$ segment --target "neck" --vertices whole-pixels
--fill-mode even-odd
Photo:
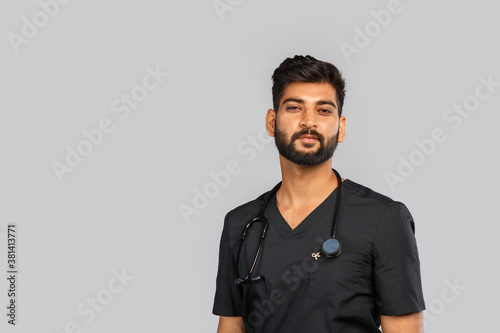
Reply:
[[[332,158],[316,166],[303,166],[292,163],[280,155],[282,178],[282,184],[276,195],[278,201],[282,206],[295,207],[304,207],[318,202],[323,200],[338,186],[336,176],[331,167]]]

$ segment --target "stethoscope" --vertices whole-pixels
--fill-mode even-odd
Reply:
[[[263,280],[263,276],[258,276],[250,278],[254,269],[260,253],[262,244],[266,234],[268,223],[267,219],[264,216],[264,211],[270,198],[280,187],[282,182],[280,181],[266,196],[258,214],[258,215],[249,221],[244,228],[237,254],[236,263],[236,277],[235,284],[240,284],[248,282],[253,282]],[[243,244],[249,229],[253,224],[258,222],[263,224],[263,227],[257,250],[249,272],[244,279],[239,275],[239,260]],[[338,256],[341,252],[341,242],[336,238],[336,234],[339,217],[341,196],[342,181],[338,172],[332,168],[336,176],[338,185],[337,190],[336,200],[334,214],[333,227],[331,237],[324,241],[319,252],[312,253],[312,257],[317,260],[324,255],[328,258],[333,258]]]

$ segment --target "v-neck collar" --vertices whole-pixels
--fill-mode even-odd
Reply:
[[[269,214],[271,223],[282,238],[289,238],[304,233],[312,227],[326,215],[328,215],[330,209],[333,216],[333,213],[338,185],[328,196],[293,229],[289,225],[282,215],[277,206],[276,193],[274,193],[269,202]],[[347,180],[346,178],[342,183],[344,185]],[[333,204],[329,205],[330,200]]]

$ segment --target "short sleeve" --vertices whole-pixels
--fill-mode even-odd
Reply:
[[[407,207],[402,203],[397,201],[390,204],[382,215],[375,235],[373,251],[374,269],[374,278],[376,297],[376,304],[378,311],[381,315],[400,315],[425,310],[422,288],[419,256],[414,232],[415,228],[413,219]]]
[[[242,316],[242,297],[239,286],[234,283],[236,277],[235,268],[235,264],[231,250],[229,227],[229,213],[225,215],[224,225],[220,242],[218,270],[216,281],[216,289],[212,314],[222,316]]]

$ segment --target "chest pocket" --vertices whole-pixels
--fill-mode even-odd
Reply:
[[[324,302],[333,307],[337,307],[353,298],[358,294],[358,290],[361,272],[361,264],[354,256],[348,253],[343,253],[339,256],[335,258],[320,257],[317,261],[311,257],[311,260],[316,262],[316,269],[310,272],[310,281],[309,285],[308,296],[313,298],[318,301]]]

